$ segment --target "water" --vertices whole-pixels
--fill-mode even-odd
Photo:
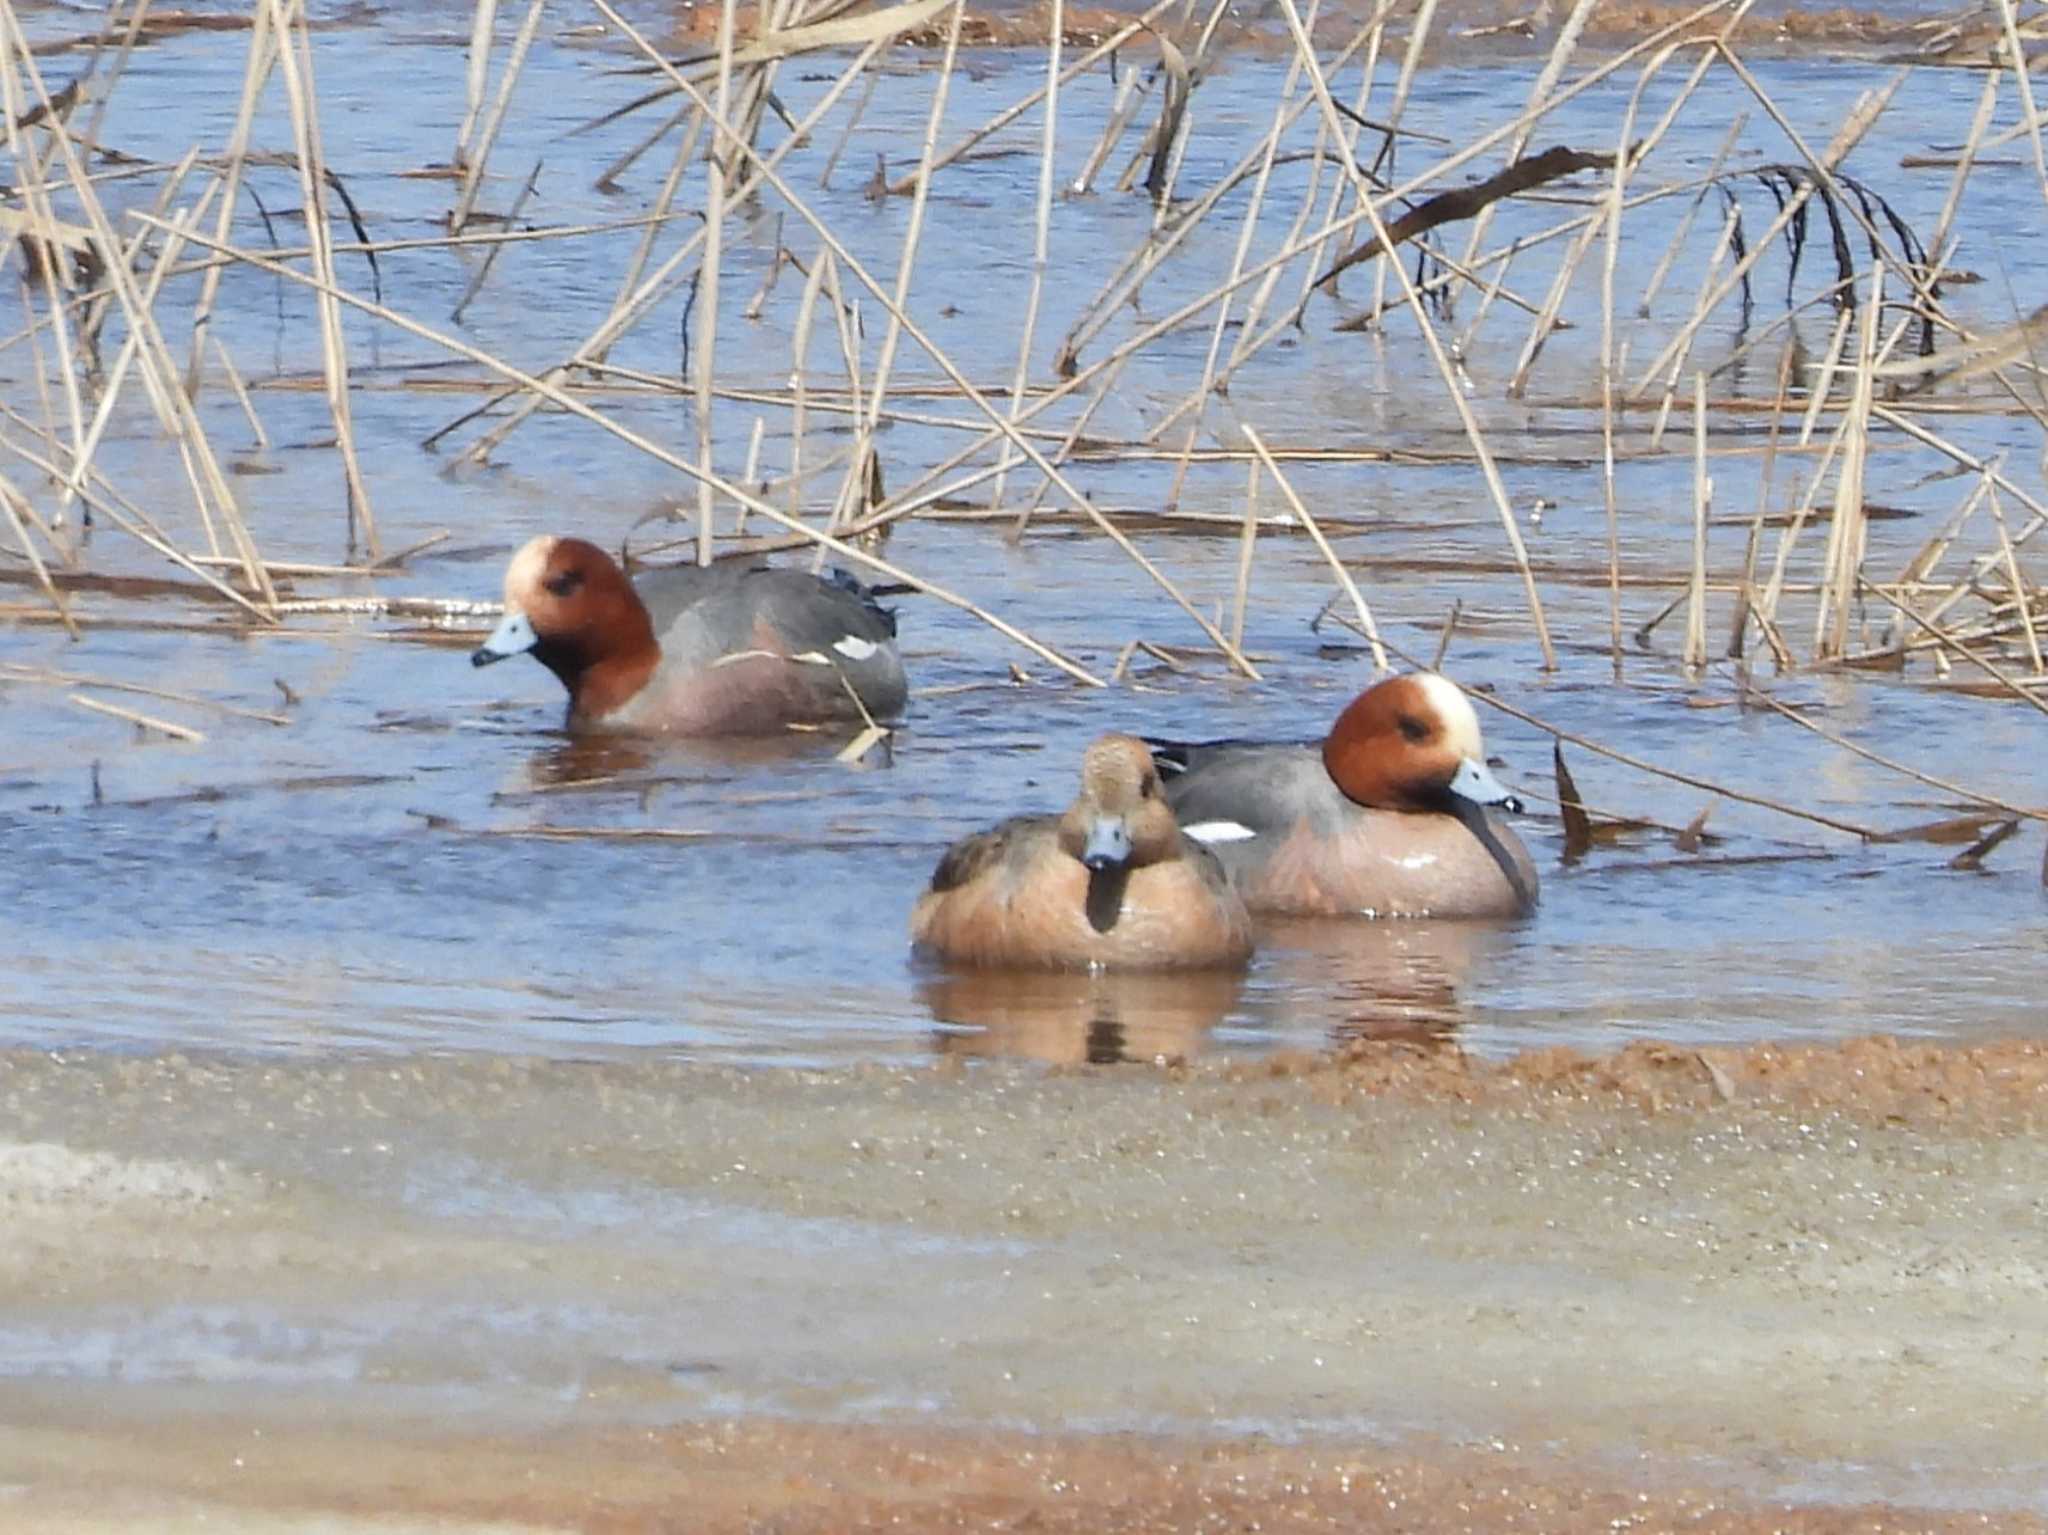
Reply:
[[[1361,647],[1311,627],[1328,575],[1305,539],[1262,538],[1244,642],[1267,676],[1261,687],[1137,657],[1125,687],[1083,690],[959,612],[912,596],[900,608],[917,700],[885,763],[851,770],[817,749],[569,744],[558,734],[560,691],[538,666],[471,673],[455,636],[377,618],[318,617],[251,634],[194,597],[85,594],[80,641],[42,622],[0,630],[0,661],[200,694],[290,717],[282,727],[137,696],[94,694],[203,729],[203,744],[174,744],[77,709],[69,687],[9,682],[0,760],[6,1041],[45,1046],[518,1051],[573,1056],[651,1049],[728,1062],[833,1063],[977,1047],[1092,1058],[1311,1045],[1353,1032],[1452,1033],[1487,1053],[1559,1042],[1606,1048],[1635,1035],[1726,1041],[1880,1029],[1953,1038],[2028,1032],[2042,901],[2025,835],[1975,873],[1948,872],[1949,847],[1872,846],[1737,802],[1715,802],[1708,828],[1727,839],[1690,858],[1653,833],[1565,868],[1554,821],[1524,823],[1546,878],[1541,911],[1516,924],[1276,931],[1246,979],[1161,997],[1139,983],[1069,987],[1032,1004],[918,972],[905,951],[907,911],[942,846],[1000,813],[1063,803],[1082,744],[1107,727],[1190,737],[1315,734],[1370,673]],[[1499,310],[1465,360],[1514,505],[1556,504],[1528,533],[1561,665],[1544,676],[1483,485],[1470,467],[1292,465],[1310,505],[1369,519],[1337,539],[1395,642],[1426,655],[1452,602],[1464,605],[1449,669],[1554,723],[1655,761],[1859,824],[1890,828],[1954,813],[1941,796],[1736,700],[1725,668],[1690,686],[1674,663],[1680,614],[1610,682],[1596,416],[1586,411],[1597,284],[1580,281],[1525,401],[1501,396],[1525,321]],[[398,576],[299,583],[305,592],[493,598],[504,554],[532,532],[563,528],[615,542],[638,515],[688,495],[671,474],[574,419],[537,416],[481,471],[416,445],[478,394],[429,392],[436,350],[352,314],[359,434],[384,548],[450,535]],[[267,556],[325,562],[344,555],[338,464],[317,387],[317,332],[305,292],[242,272],[227,279],[218,330],[248,374],[274,447],[258,451],[224,390],[206,396],[209,429],[259,473],[235,481]],[[452,187],[403,174],[446,156],[460,107],[458,30],[386,19],[315,36],[328,151],[378,238],[434,233]],[[1198,640],[1180,612],[1104,542],[1052,527],[1013,547],[983,527],[918,521],[889,542],[888,558],[993,607],[1102,675],[1129,640]],[[1364,340],[1327,329],[1371,291],[1357,272],[1292,342],[1254,361],[1205,420],[1227,443],[1239,418],[1276,441],[1455,449],[1463,442],[1409,330]],[[989,388],[1008,374],[1027,284],[1033,159],[1019,154],[949,173],[935,191],[913,310]],[[1847,738],[2018,804],[2044,799],[2040,720],[2016,706],[1929,688],[1920,675],[1795,678],[1775,693]],[[564,140],[619,95],[619,52],[565,35],[538,44],[482,202],[502,207],[537,155],[548,163],[529,217],[544,223],[631,217],[653,189],[649,165],[610,198],[589,189],[589,170],[645,129],[636,120]],[[570,349],[609,305],[631,232],[506,249],[461,332],[534,370]],[[202,33],[139,50],[107,118],[110,141],[151,156],[225,136],[246,39]],[[928,105],[928,75],[887,78],[828,192],[799,177],[816,208],[886,283],[910,207],[859,195],[873,153],[908,156]],[[1922,70],[1849,165],[1922,230],[1934,224],[1949,173],[1898,170],[1898,156],[1966,122],[1976,79]],[[1988,324],[2038,277],[2036,188],[2024,173],[1983,169],[1969,183],[1956,262],[2000,275],[1956,301]],[[737,229],[720,327],[722,382],[780,384],[799,275],[785,273],[763,322],[737,316],[768,264],[776,223],[762,214]],[[1682,572],[1690,533],[1691,469],[1682,435],[1619,474],[1628,571]],[[1107,193],[1059,204],[1058,270],[1040,353],[1144,230],[1144,200]],[[1889,445],[1873,460],[1871,497],[1919,515],[1871,525],[1871,569],[1893,570],[1966,493],[1933,456]],[[1205,84],[1183,184],[1205,187],[1266,120],[1278,66],[1246,56]],[[1133,433],[1186,390],[1208,343],[1206,322],[1143,353],[1089,430]],[[109,477],[179,530],[190,502],[138,397],[128,397],[101,458]],[[1414,127],[1455,131],[1524,98],[1528,64],[1426,70],[1410,111]],[[1814,144],[1882,70],[1781,59],[1755,67]],[[1577,752],[1572,764],[1590,803],[1682,826],[1713,797]],[[386,300],[442,329],[472,260],[434,251],[382,257]],[[1207,612],[1228,610],[1237,541],[1139,533],[1139,541]],[[1672,178],[1702,167],[1746,94],[1713,74],[1656,165]],[[947,121],[963,130],[1028,88],[1031,60],[987,53],[955,81]],[[1149,318],[1226,271],[1236,217],[1217,217],[1142,298]],[[2032,423],[1987,412],[1937,426],[2037,486]],[[1172,463],[1082,464],[1074,479],[1108,508],[1160,506]],[[1546,737],[1488,712],[1488,743],[1514,783],[1550,790]],[[619,366],[673,372],[682,299],[675,294],[612,354]],[[1629,75],[1558,113],[1545,142],[1602,143]],[[901,424],[882,439],[892,486],[957,446],[960,434]],[[615,397],[600,406],[672,446],[695,439],[686,405]],[[1182,509],[1239,515],[1242,465],[1193,471]],[[86,545],[94,570],[162,575],[163,565],[102,523]],[[1092,77],[1070,92],[1062,167],[1077,166],[1108,89]],[[1657,312],[1683,314],[1714,231],[1708,206]],[[1716,511],[1755,506],[1759,456],[1716,461]],[[294,177],[253,172],[284,242],[298,239]],[[728,471],[743,457],[754,410],[728,401],[713,416]],[[1676,209],[1642,215],[1635,277],[1676,225]],[[1502,207],[1491,237],[1504,240],[1571,211]],[[1541,298],[1554,245],[1511,269],[1519,292]],[[1758,325],[1776,316],[1784,262],[1760,269]],[[1631,630],[1668,599],[1654,586],[1624,594]],[[1743,529],[1714,530],[1715,571],[1734,569]],[[763,463],[787,460],[786,416],[771,414]],[[546,839],[554,827],[666,840]],[[793,112],[824,88],[808,75],[788,85]],[[790,217],[782,237],[806,259],[816,241]],[[871,360],[884,322],[871,299],[862,312]],[[1777,503],[1813,458],[1784,457]],[[813,364],[827,381],[838,363],[821,330]],[[116,204],[146,203],[143,183],[112,183]],[[245,210],[235,238],[260,247],[264,227]],[[361,257],[343,255],[343,281],[368,289]],[[935,376],[907,346],[900,381]],[[1794,576],[1809,574],[1824,533],[1808,537]],[[6,386],[28,408],[19,347]],[[1035,143],[1030,117],[998,143]]]

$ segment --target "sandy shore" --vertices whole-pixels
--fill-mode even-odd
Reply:
[[[1334,1058],[1109,1070],[1001,1064],[759,1073],[646,1060],[570,1063],[478,1057],[293,1060],[1,1055],[0,1520],[7,1528],[1028,1529],[2035,1529],[2048,1475],[2040,1428],[2048,1404],[2048,1049],[1941,1049],[1862,1040],[1839,1048],[1543,1054],[1492,1066],[1449,1051],[1373,1044]]]

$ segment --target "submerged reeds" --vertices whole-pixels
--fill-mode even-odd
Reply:
[[[1550,671],[1578,652],[1691,677],[1885,668],[1963,669],[2026,707],[2048,707],[2041,632],[2048,605],[2027,564],[2048,510],[2032,459],[1972,447],[1979,418],[2041,432],[2040,309],[1984,324],[1949,307],[1971,181],[1987,149],[2024,135],[2048,199],[2031,83],[1994,49],[1937,218],[1918,228],[1884,167],[1849,160],[1896,105],[1895,76],[1815,150],[1747,61],[1748,0],[1709,0],[1638,37],[1601,36],[1590,0],[1560,17],[1527,97],[1444,137],[1416,121],[1421,73],[1458,40],[1432,0],[1348,19],[1289,0],[1259,32],[1229,25],[1224,8],[1166,5],[1118,19],[1051,1],[1019,23],[1031,43],[997,79],[1012,98],[963,128],[963,49],[991,36],[960,0],[722,2],[681,35],[649,36],[610,5],[475,9],[465,68],[439,71],[457,131],[443,234],[394,236],[322,127],[322,49],[301,0],[259,0],[211,45],[244,49],[240,92],[219,136],[167,162],[120,144],[121,107],[153,87],[127,69],[131,51],[178,35],[144,0],[115,0],[94,38],[38,36],[11,0],[0,0],[0,97],[7,157],[0,251],[20,313],[0,423],[0,541],[66,625],[91,625],[73,594],[97,564],[172,562],[246,624],[292,622],[322,582],[390,572],[362,419],[365,326],[438,350],[458,371],[403,374],[423,444],[452,467],[519,460],[529,423],[571,417],[660,468],[696,560],[739,547],[802,547],[955,606],[1081,684],[1105,677],[1036,626],[1024,591],[961,592],[884,542],[913,521],[972,537],[1051,540],[1092,579],[1158,594],[1183,632],[1114,636],[1124,658],[1184,639],[1234,673],[1260,675],[1244,641],[1262,565],[1317,561],[1383,668],[1390,625],[1438,627],[1471,576],[1508,580],[1528,665]],[[600,234],[629,239],[633,252],[575,323],[582,342],[543,362],[459,328],[489,294]],[[994,154],[1031,156],[1029,248],[1002,252],[1001,346],[948,347],[926,288],[934,269],[986,262],[974,214]],[[332,505],[269,505],[258,460],[275,452],[265,392],[317,387],[330,425]],[[1311,329],[1373,361],[1399,398],[1388,440],[1298,403],[1313,393],[1294,343]],[[535,107],[537,58],[570,34],[601,57],[585,127],[508,168],[507,129]],[[1883,494],[1940,468],[1964,476],[1969,495],[1897,568],[1876,568],[1871,528]],[[1513,471],[1540,469],[1601,510],[1597,535],[1549,555]],[[289,295],[318,374],[258,365],[227,315]],[[383,261],[431,249],[468,262],[453,311],[385,280]],[[1129,201],[1128,249],[1075,253],[1084,199]],[[1250,128],[1215,107],[1218,78],[1256,70],[1273,103]],[[1227,602],[1193,578],[1185,539],[1232,539]],[[881,157],[856,214],[828,188],[851,144]],[[566,183],[614,193],[612,220],[548,220]],[[1631,502],[1630,471],[1668,462],[1670,506]],[[888,139],[862,121],[879,94],[913,131]],[[740,271],[734,253],[774,229],[765,271]],[[149,421],[148,442],[107,449],[114,421]],[[1177,380],[1151,395],[1124,386],[1148,367]],[[289,511],[293,560],[264,552]],[[271,203],[294,191],[301,244]],[[1985,35],[2017,47],[2008,4]],[[676,366],[645,365],[657,327]],[[130,541],[84,542],[88,517]],[[1517,437],[1541,413],[1541,448]]]

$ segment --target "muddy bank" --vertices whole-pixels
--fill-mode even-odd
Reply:
[[[724,1421],[646,1430],[589,1430],[568,1422],[543,1431],[453,1434],[446,1425],[385,1423],[341,1429],[283,1417],[193,1413],[108,1422],[58,1393],[36,1394],[37,1428],[19,1425],[25,1398],[0,1396],[14,1426],[0,1426],[0,1477],[31,1489],[8,1524],[22,1535],[129,1528],[135,1518],[158,1530],[492,1531],[685,1529],[710,1535],[801,1535],[880,1530],[1069,1532],[1088,1535],[1260,1530],[1270,1535],[1329,1530],[1671,1530],[1829,1535],[1985,1530],[1983,1514],[1877,1505],[1796,1505],[1561,1462],[1518,1446],[1301,1444],[1128,1435],[1085,1436]],[[2040,1519],[2000,1514],[1995,1527],[2018,1533],[2048,1528]]]
[[[921,1505],[1045,1519],[1047,1528],[1175,1528],[1232,1486],[1308,1485],[1294,1528],[1344,1518],[1338,1463],[1395,1475],[1442,1518],[1490,1484],[1494,1440],[1518,1467],[1473,1521],[1570,1528],[1648,1489],[1657,1522],[1768,1528],[1771,1501],[2042,1514],[2040,1424],[2048,1405],[2048,1151],[2035,1046],[1943,1051],[1867,1040],[1838,1050],[1632,1051],[1599,1060],[1544,1054],[1490,1067],[1400,1045],[1358,1048],[1327,1062],[1105,1069],[946,1063],[934,1068],[751,1072],[661,1060],[130,1058],[19,1052],[0,1057],[0,1201],[11,1235],[0,1255],[0,1418],[24,1509],[74,1509],[102,1474],[168,1510],[251,1483],[267,1504],[603,1526],[614,1484],[634,1487],[617,1528],[681,1495],[664,1468],[735,1435],[732,1527],[764,1508],[794,1529],[845,1527],[818,1511],[843,1495],[878,1521]],[[334,1449],[283,1449],[274,1483],[175,1450],[210,1415],[225,1444],[329,1434]],[[527,1453],[534,1475],[516,1488],[464,1485],[407,1426],[461,1427],[460,1459]],[[1020,1434],[1054,1437],[1119,1513],[1015,1472]]]

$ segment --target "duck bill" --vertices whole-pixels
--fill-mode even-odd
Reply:
[[[1474,804],[1482,806],[1497,806],[1512,813],[1519,813],[1524,806],[1493,774],[1483,762],[1471,757],[1464,757],[1449,785],[1451,793]]]
[[[472,666],[481,667],[532,650],[539,640],[529,618],[517,609],[508,609],[488,638],[471,655]]]
[[[1099,816],[1090,825],[1088,835],[1081,854],[1081,862],[1093,873],[1125,865],[1130,859],[1132,848],[1128,831],[1120,819]]]

